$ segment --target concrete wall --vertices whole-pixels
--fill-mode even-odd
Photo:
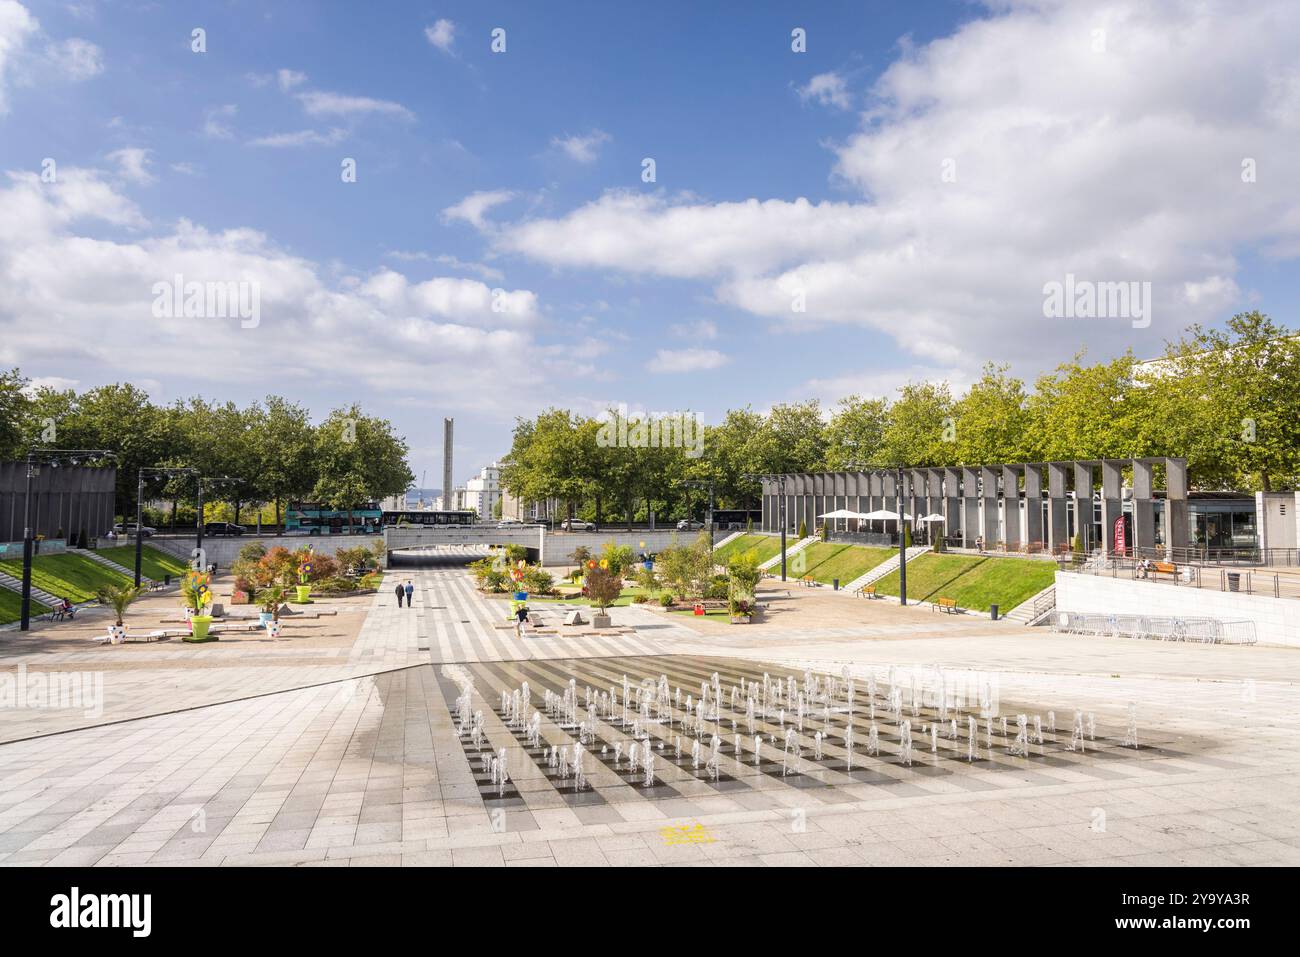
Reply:
[[[113,523],[116,469],[65,465],[58,467],[42,465],[39,472],[32,480],[32,520],[35,534],[49,538],[74,536],[84,529],[90,537],[105,533]],[[19,541],[23,540],[27,467],[25,462],[0,462],[0,541]]]
[[[268,550],[278,545],[294,550],[310,543],[317,553],[332,555],[340,548],[371,547],[384,541],[382,536],[345,535],[329,536],[243,536],[204,536],[204,550],[207,563],[216,563],[221,571],[228,571],[243,546],[260,541]],[[144,540],[146,544],[165,551],[188,562],[195,544],[194,538],[153,538]],[[119,539],[115,541],[100,539],[100,548],[135,544],[133,539]]]
[[[1057,571],[1056,580],[1056,608],[1061,611],[1088,613],[1143,615],[1153,617],[1201,617],[1225,620],[1250,620],[1255,622],[1259,643],[1300,647],[1300,600],[1252,595],[1161,583]]]
[[[636,530],[630,532],[624,531],[579,532],[559,534],[548,534],[545,539],[543,565],[570,565],[572,552],[581,545],[598,554],[606,543],[612,541],[620,545],[627,545],[632,548],[634,557],[641,552],[655,553],[672,544],[689,544],[701,533],[697,530],[693,531],[657,530]],[[715,533],[715,542],[724,536]]]

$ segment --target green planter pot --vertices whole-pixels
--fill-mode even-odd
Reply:
[[[311,585],[296,585],[297,603],[307,603],[310,599]]]
[[[217,640],[215,635],[209,635],[209,628],[213,620],[212,616],[206,615],[196,615],[191,617],[192,634],[183,640],[191,642],[203,642]]]

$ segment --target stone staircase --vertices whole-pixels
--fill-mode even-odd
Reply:
[[[1053,584],[1026,600],[1002,617],[1031,627],[1045,623],[1056,609],[1055,585]]]
[[[859,588],[872,584],[899,568],[899,556],[895,554],[885,561],[874,567],[858,578],[845,585],[841,590],[844,594],[852,596]],[[906,550],[906,560],[910,562],[920,555],[932,551],[931,546],[914,546]]]
[[[30,593],[32,599],[48,607],[52,607],[62,599],[32,585]],[[22,590],[22,580],[0,571],[0,586],[9,589],[21,596]]]
[[[792,545],[788,545],[786,550],[787,562],[790,556],[798,552],[821,539],[815,536],[811,536],[802,539]],[[779,567],[781,560],[781,554],[779,551],[774,557],[762,563],[758,566],[760,571],[765,571],[775,567]]]
[[[713,546],[715,550],[724,546],[730,542],[746,534],[744,531],[736,531],[729,534],[722,539],[715,542]]]
[[[93,550],[76,548],[68,548],[67,551],[86,558],[125,576],[133,582],[135,573],[133,566],[128,568],[102,556]],[[154,580],[142,574],[141,579],[142,584],[157,584]]]

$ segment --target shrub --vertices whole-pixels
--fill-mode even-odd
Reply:
[[[713,563],[707,533],[702,533],[692,545],[671,545],[657,556],[663,582],[674,594],[681,598],[702,596],[708,587],[713,573]]]
[[[514,564],[520,561],[526,561],[528,553],[526,546],[515,543],[505,544],[505,555],[506,559],[509,563]]]
[[[598,567],[588,572],[584,591],[592,604],[603,611],[621,596],[623,586],[621,576],[602,568]]]
[[[531,594],[540,595],[550,594],[554,589],[554,580],[551,574],[545,571],[539,566],[532,566],[525,570],[522,581],[525,590]]]
[[[643,594],[640,594],[633,596],[632,601],[637,604],[644,604],[650,602],[650,596]]]
[[[262,542],[250,542],[241,547],[235,564],[242,562],[250,566],[254,565],[262,559],[267,553],[267,548]]]
[[[578,546],[571,554],[571,560],[580,567],[584,566],[592,557],[590,549],[585,546]]]
[[[723,574],[719,574],[711,577],[707,586],[704,591],[703,597],[710,599],[726,599],[729,594],[729,579],[727,575]]]
[[[807,537],[807,526],[805,521],[801,521],[798,528],[798,538],[801,540]]]
[[[675,598],[673,594],[666,591],[660,595],[659,602],[665,608],[670,608],[675,602]]]
[[[752,551],[740,555],[734,556],[728,564],[727,569],[731,594],[740,593],[752,595],[761,580],[761,573],[756,554]]]
[[[636,584],[648,593],[652,593],[658,591],[660,587],[659,577],[654,568],[648,568],[643,565],[637,567],[634,572],[634,580]]]
[[[601,556],[601,560],[607,563],[609,572],[615,575],[620,575],[623,571],[631,566],[633,561],[633,553],[630,545],[619,545],[612,541],[604,544]]]

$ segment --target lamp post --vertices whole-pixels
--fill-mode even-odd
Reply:
[[[781,562],[781,581],[787,581],[786,528],[786,511],[785,474],[744,473],[741,477],[759,481],[769,478],[776,482],[778,486],[780,502],[778,512],[781,528],[780,532],[781,544],[780,548]]]
[[[137,499],[137,512],[134,573],[134,583],[136,587],[140,587],[142,580],[142,547],[143,533],[142,510],[145,473],[173,476],[189,474],[198,475],[198,470],[191,467],[140,467],[138,474]]]
[[[899,559],[899,589],[900,605],[907,605],[906,567],[906,544],[904,530],[905,514],[903,506],[903,483],[904,469],[902,465],[882,466],[851,462],[846,466],[846,470],[867,471],[895,471],[898,531]]]
[[[65,458],[71,465],[90,464],[107,459],[116,460],[116,453],[109,450],[65,450],[38,448],[29,450],[26,461],[24,512],[23,568],[21,594],[20,631],[28,631],[30,626],[30,608],[32,565],[34,546],[34,532],[31,501],[32,493],[32,478],[38,475],[42,462],[56,468]]]
[[[681,483],[685,488],[707,488],[709,496],[706,522],[707,522],[710,545],[710,553],[712,554],[714,542],[713,517],[714,503],[714,481],[710,480],[688,480]]]

